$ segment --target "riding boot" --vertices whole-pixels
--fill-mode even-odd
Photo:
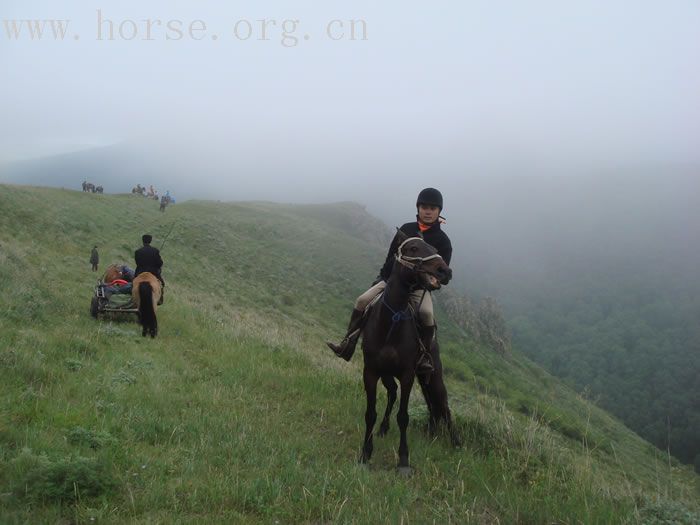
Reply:
[[[434,368],[431,353],[432,345],[435,333],[435,326],[420,326],[420,334],[421,346],[422,346],[416,367],[416,375],[422,375],[429,376],[434,372]]]
[[[343,340],[337,345],[331,342],[326,342],[327,346],[334,351],[337,356],[342,358],[349,362],[354,354],[357,342],[361,334],[363,322],[363,316],[364,312],[361,310],[353,309],[347,332]]]

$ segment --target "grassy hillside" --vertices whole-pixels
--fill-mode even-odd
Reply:
[[[350,365],[330,355],[322,340],[341,336],[352,301],[373,278],[384,255],[381,239],[356,230],[373,221],[358,205],[292,206],[261,203],[183,202],[159,214],[157,203],[128,195],[118,196],[0,185],[0,519],[2,523],[197,523],[202,521],[249,523],[625,523],[698,522],[698,476],[670,459],[518,354],[505,359],[471,341],[439,311],[441,341],[453,411],[465,441],[462,449],[452,449],[445,438],[432,440],[423,432],[427,413],[417,392],[411,397],[409,441],[415,474],[406,480],[394,472],[398,434],[394,421],[388,437],[377,440],[370,468],[356,464],[363,428],[364,399],[358,358]],[[173,225],[163,252],[167,285],[166,303],[159,312],[160,334],[155,340],[143,339],[133,319],[92,319],[87,312],[95,280],[88,263],[90,247],[99,245],[102,269],[108,262],[129,262],[143,232],[152,232],[157,247]]]

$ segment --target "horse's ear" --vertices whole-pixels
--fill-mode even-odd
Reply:
[[[397,227],[396,231],[397,229],[396,238],[399,244],[403,243],[405,240],[409,238],[404,232]]]

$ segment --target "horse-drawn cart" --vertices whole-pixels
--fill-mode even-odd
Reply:
[[[94,294],[91,301],[90,310],[92,317],[97,318],[100,314],[109,313],[133,313],[138,314],[138,311],[132,300],[132,287],[133,271],[125,265],[113,264],[108,267],[103,279],[98,280],[94,290]]]
[[[117,292],[111,289],[115,288],[100,281],[98,281],[95,287],[95,293],[90,304],[90,315],[97,319],[99,315],[109,312],[137,314],[139,312],[131,299],[131,285],[128,292],[124,291]]]
[[[130,283],[122,288],[128,288],[128,290],[115,290],[114,287],[99,280],[94,291],[94,295],[91,301],[90,310],[91,316],[97,319],[100,314],[109,313],[139,313],[132,300],[131,289]]]

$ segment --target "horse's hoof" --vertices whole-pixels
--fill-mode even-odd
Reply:
[[[377,434],[380,437],[385,437],[388,432],[389,428],[388,424],[385,428],[385,426],[380,427],[380,428]]]
[[[359,461],[360,464],[368,464],[370,460],[372,455],[372,451],[367,451],[363,450],[360,454]]]
[[[413,473],[413,469],[409,466],[400,466],[396,468],[399,475],[405,478],[410,477]]]

